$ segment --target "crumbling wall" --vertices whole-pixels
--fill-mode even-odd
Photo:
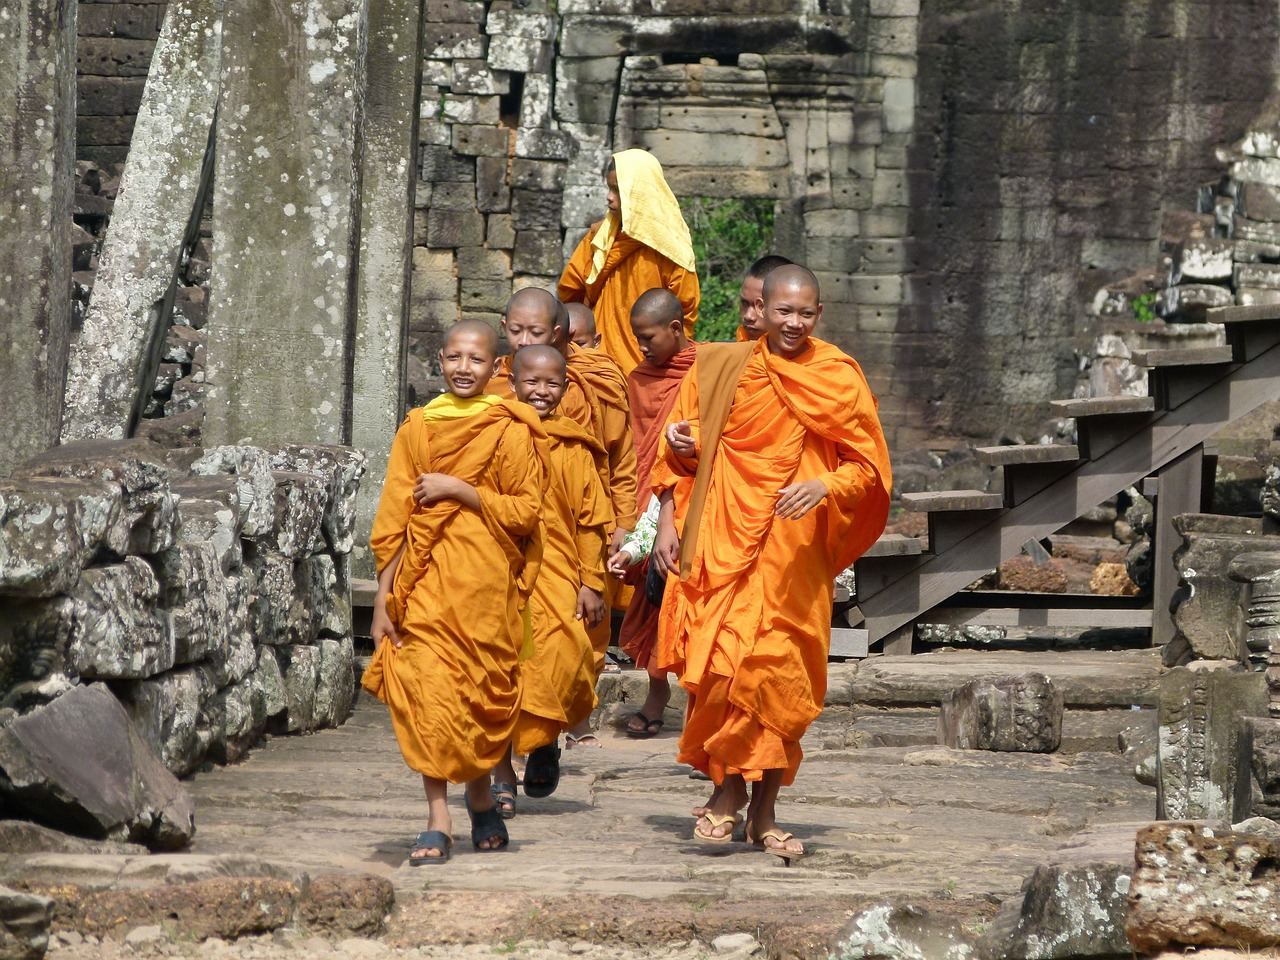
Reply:
[[[77,81],[77,159],[106,163],[121,163],[126,156],[152,55],[166,9],[167,0],[80,0],[78,14]]]

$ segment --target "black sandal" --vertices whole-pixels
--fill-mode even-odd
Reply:
[[[490,791],[495,803],[495,805],[503,819],[512,819],[516,814],[516,789],[515,784],[495,782],[491,786]]]
[[[561,751],[555,742],[536,749],[529,754],[525,767],[523,786],[525,795],[532,798],[543,798],[552,795],[557,788],[560,777],[560,761]]]
[[[496,806],[484,811],[474,811],[468,802],[467,811],[471,821],[471,837],[474,849],[481,852],[493,852],[506,849],[509,843],[509,834],[501,815]],[[496,846],[480,846],[496,837],[502,841]]]
[[[414,841],[409,858],[410,865],[415,867],[427,864],[440,864],[448,861],[451,856],[452,839],[450,835],[442,831],[434,830],[427,830],[418,834]],[[440,856],[422,856],[414,857],[413,854],[422,850],[439,850]]]
[[[634,739],[649,739],[659,734],[664,726],[664,721],[661,717],[654,719],[647,718],[642,712],[637,711],[628,718],[628,722],[623,728],[626,735]],[[644,729],[636,729],[630,726],[630,721],[639,718],[644,725]]]

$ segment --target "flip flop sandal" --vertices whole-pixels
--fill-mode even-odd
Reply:
[[[415,839],[409,857],[409,864],[414,867],[426,865],[436,865],[447,862],[451,858],[452,837],[443,831],[433,830],[420,832]],[[413,857],[414,853],[423,850],[439,850],[439,856],[423,856]]]
[[[730,825],[731,829],[727,834],[720,836],[710,833],[704,833],[696,823],[693,833],[694,839],[700,842],[714,844],[725,844],[732,841],[737,827],[741,822],[741,817],[737,815],[718,815],[711,813],[706,813],[699,821],[699,825],[703,819],[708,822],[710,830],[715,830],[725,825]]]
[[[526,763],[523,788],[526,796],[532,798],[543,798],[552,795],[558,787],[560,776],[560,761],[561,751],[557,745],[553,743],[538,748],[530,753]]]
[[[634,739],[649,739],[660,733],[665,725],[662,718],[651,719],[638,711],[630,716],[627,720],[640,719],[644,725],[644,729],[634,729],[629,724],[624,726],[624,731],[627,736]]]
[[[496,782],[491,785],[490,792],[495,802],[495,806],[503,819],[512,819],[516,814],[516,788],[514,784]]]
[[[566,748],[571,749],[579,745],[586,746],[596,746],[597,748],[601,746],[599,739],[595,733],[587,733],[580,736],[570,733],[566,733]],[[587,741],[594,741],[594,743],[587,743]]]
[[[483,811],[473,811],[468,804],[467,811],[471,821],[471,838],[474,848],[481,852],[494,852],[504,850],[509,846],[509,835],[505,824],[496,807]],[[496,847],[480,846],[495,837],[499,838],[501,842]]]
[[[802,859],[807,852],[796,852],[786,850],[783,845],[788,841],[794,839],[794,834],[776,829],[772,829],[755,838],[748,835],[748,842],[770,854],[783,860],[786,866],[790,866],[792,861]],[[779,846],[770,847],[765,842],[768,838],[777,842]]]

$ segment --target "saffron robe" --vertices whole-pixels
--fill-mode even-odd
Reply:
[[[678,758],[721,782],[730,773],[758,781],[768,769],[783,769],[783,783],[792,783],[802,755],[799,740],[821,709],[825,697],[834,575],[852,564],[882,532],[887,516],[892,473],[874,398],[857,363],[833,346],[813,338],[800,356],[791,360],[771,353],[766,337],[752,344],[727,344],[716,349],[739,351],[747,358],[735,385],[723,428],[711,449],[702,449],[702,415],[727,398],[700,393],[699,365],[711,362],[706,345],[683,384],[669,421],[687,420],[693,425],[707,482],[701,493],[679,485],[702,464],[676,456],[662,439],[652,481],[656,491],[672,489],[682,546],[682,576],[670,578],[659,622],[658,665],[678,674],[690,697]],[[817,478],[825,482],[829,495],[802,519],[776,517],[777,492],[789,484]]]
[[[530,603],[534,653],[523,665],[524,693],[514,741],[514,752],[524,754],[555,741],[560,732],[584,720],[596,706],[596,673],[593,648],[584,622],[575,618],[578,592],[584,586],[603,593],[605,578],[603,555],[612,514],[598,471],[605,451],[591,434],[564,416],[554,416],[542,421],[548,435],[548,473],[543,503],[544,541],[541,565]]]
[[[586,282],[592,268],[592,239],[603,224],[597,223],[587,233],[574,251],[561,276],[557,290],[559,298],[565,302],[581,302],[591,307],[596,318],[597,330],[601,337],[600,349],[617,362],[624,374],[629,374],[643,359],[630,325],[630,310],[640,295],[653,288],[667,288],[681,301],[686,336],[692,337],[697,320],[700,289],[696,271],[682,268],[666,257],[623,233],[619,234],[608,251],[603,268],[592,283]]]
[[[598,414],[595,433],[606,451],[608,470],[608,491],[617,525],[629,530],[634,525],[637,509],[637,451],[632,429],[627,381],[616,362],[604,353],[570,344],[567,358],[570,369],[578,372],[588,388]]]
[[[504,755],[519,716],[521,696],[520,656],[525,637],[523,611],[536,578],[542,542],[540,511],[545,485],[546,437],[537,415],[525,405],[499,401],[465,416],[428,421],[421,410],[412,411],[396,434],[370,540],[379,573],[404,548],[386,607],[403,645],[381,642],[361,681],[364,688],[387,704],[400,749],[408,766],[427,777],[461,783],[486,774]],[[434,472],[450,474],[475,486],[481,504],[478,511],[450,499],[418,507],[411,493],[419,475]]]
[[[637,485],[641,500],[646,500],[651,492],[650,475],[657,455],[660,438],[676,401],[680,385],[694,363],[698,346],[692,343],[672,357],[666,365],[660,366],[644,361],[633,370],[628,379],[628,393],[637,452]],[[647,598],[643,590],[635,590],[621,625],[619,644],[639,668],[647,669],[650,665],[657,634],[659,610]],[[626,583],[643,582],[650,561],[646,559],[628,572]]]

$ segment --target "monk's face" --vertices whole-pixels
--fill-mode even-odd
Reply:
[[[511,307],[502,323],[503,332],[513,353],[526,346],[541,344],[559,347],[559,328],[554,324],[555,316],[536,305],[530,307]]]
[[[513,372],[510,382],[516,398],[532,407],[543,420],[551,416],[559,405],[566,388],[566,377],[563,362],[557,362],[553,357],[539,356],[531,359],[522,360],[517,373]]]
[[[458,331],[450,336],[438,354],[442,373],[451,392],[462,398],[478,396],[483,393],[492,375],[496,358],[488,338],[476,331]]]
[[[657,366],[665,366],[686,344],[683,335],[682,320],[678,318],[665,323],[661,318],[646,316],[633,317],[631,321],[633,331],[639,348],[646,361]]]
[[[765,332],[762,324],[763,302],[763,280],[757,277],[747,276],[742,282],[739,301],[740,323],[748,339],[753,341],[759,339]]]
[[[619,187],[616,171],[610,169],[605,178],[607,191],[606,198],[606,202],[608,210],[620,215],[621,211]]]
[[[570,328],[570,341],[580,347],[586,349],[593,349],[599,346],[601,338],[599,334],[587,328],[581,322],[576,314],[571,313]]]
[[[788,358],[799,356],[807,347],[809,338],[821,317],[823,308],[817,290],[808,285],[787,283],[780,286],[772,292],[770,299],[763,301],[762,324],[772,352]]]

